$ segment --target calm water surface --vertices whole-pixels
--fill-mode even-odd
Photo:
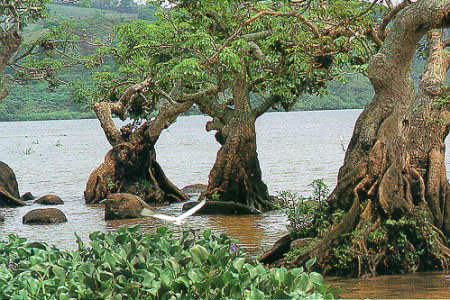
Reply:
[[[37,197],[50,193],[59,195],[66,203],[59,207],[66,215],[69,221],[65,224],[32,226],[22,224],[22,218],[27,212],[41,206],[36,204],[25,207],[10,209],[0,209],[0,214],[5,216],[5,222],[0,225],[0,238],[14,232],[35,241],[43,241],[65,248],[75,248],[75,232],[87,241],[89,232],[114,230],[122,226],[141,224],[142,231],[147,232],[162,224],[159,220],[150,218],[121,221],[105,221],[103,207],[85,205],[82,196],[89,174],[101,163],[110,147],[97,120],[75,120],[71,121],[49,121],[0,123],[0,160],[5,162],[15,171],[21,193],[30,191]],[[339,138],[340,133],[348,144],[359,110],[308,112],[272,113],[262,116],[257,123],[258,151],[264,180],[273,194],[285,190],[292,190],[306,195],[310,193],[309,183],[314,179],[321,178],[332,188],[335,184],[338,170],[343,161],[344,155]],[[179,187],[196,183],[207,183],[209,171],[214,163],[216,153],[219,148],[212,133],[205,132],[205,124],[208,118],[203,116],[179,117],[177,122],[163,133],[157,144],[158,160],[169,178]],[[450,279],[446,273],[428,273],[403,276],[388,276],[363,281],[337,279],[344,287],[346,297],[405,298],[450,298]],[[257,255],[272,245],[286,230],[286,218],[281,212],[270,212],[260,216],[231,217],[213,216],[196,216],[190,219],[188,225],[195,229],[211,228],[218,233],[224,233],[239,240],[240,246],[253,255]],[[158,209],[162,213],[179,214],[182,204]]]

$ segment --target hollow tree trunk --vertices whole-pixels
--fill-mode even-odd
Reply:
[[[433,224],[429,219],[429,212],[436,221],[432,201],[419,196],[427,193],[423,175],[417,169],[417,160],[412,153],[418,144],[427,143],[423,137],[423,129],[412,129],[411,120],[415,97],[414,86],[409,72],[411,63],[421,37],[430,29],[449,26],[450,1],[424,0],[412,4],[399,13],[380,50],[372,59],[369,65],[369,77],[375,90],[375,97],[358,119],[345,158],[344,163],[339,172],[337,185],[329,198],[332,213],[343,211],[343,216],[340,221],[333,224],[327,233],[317,238],[300,252],[298,256],[288,263],[295,264],[303,263],[308,259],[315,256],[318,261],[318,266],[325,272],[336,272],[336,262],[340,260],[338,249],[354,257],[347,261],[347,267],[360,276],[367,273],[410,271],[422,268],[447,267],[450,257],[450,252],[446,245],[446,238],[440,229],[439,223]],[[394,257],[405,252],[417,254],[420,259],[416,265],[395,261]],[[434,172],[441,173],[430,164],[426,169],[429,175]],[[417,130],[418,143],[411,140],[412,133]],[[422,237],[417,237],[417,230],[421,231]],[[399,247],[399,238],[404,239]],[[348,248],[341,247],[345,242]]]
[[[248,96],[248,90],[244,79],[239,78],[233,88],[234,105],[235,105],[233,112],[226,125],[221,128],[216,135],[216,139],[222,145],[217,154],[216,161],[209,175],[208,188],[204,195],[208,198],[212,199],[216,198],[221,201],[231,201],[240,203],[254,207],[262,211],[273,209],[272,198],[268,193],[268,189],[262,178],[262,174],[258,158],[256,142],[256,134],[255,127],[256,117],[251,108]]]
[[[145,122],[138,128],[134,130],[132,124],[122,127],[119,132],[112,121],[111,114],[115,113],[123,117],[125,112],[121,103],[110,104],[103,102],[95,105],[95,111],[109,142],[114,147],[107,154],[103,163],[90,175],[85,192],[85,199],[87,203],[95,203],[104,199],[111,193],[131,193],[139,196],[148,203],[168,203],[181,201],[187,199],[186,195],[173,184],[165,175],[161,167],[156,160],[156,152],[154,146],[163,130],[173,122],[179,114],[189,109],[192,104],[187,102],[182,104],[165,105],[161,107],[157,116],[154,120]]]

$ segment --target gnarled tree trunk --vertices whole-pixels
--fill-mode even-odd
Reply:
[[[375,89],[375,97],[357,120],[352,138],[347,150],[344,163],[339,172],[337,185],[329,199],[331,213],[343,211],[343,217],[331,227],[327,233],[315,239],[300,251],[297,257],[287,263],[294,264],[304,263],[308,259],[315,256],[323,272],[336,273],[339,262],[347,272],[359,275],[394,272],[405,272],[423,269],[444,268],[448,266],[450,258],[446,235],[442,232],[443,218],[448,204],[438,199],[440,194],[447,194],[447,188],[443,181],[443,142],[448,130],[435,127],[429,121],[418,126],[418,115],[413,112],[416,96],[410,73],[410,66],[420,39],[430,29],[450,26],[450,1],[424,0],[412,4],[399,13],[380,50],[369,63],[369,77]],[[430,125],[438,136],[429,137]]]
[[[219,200],[236,202],[251,206],[263,211],[273,208],[271,202],[271,197],[268,193],[268,189],[266,185],[262,180],[262,175],[256,150],[255,117],[250,113],[243,113],[235,112],[235,116],[233,116],[227,125],[221,129],[222,145],[217,154],[216,161],[209,175],[209,179],[208,188],[205,195],[209,198],[214,198],[216,194]]]
[[[450,192],[445,163],[445,140],[448,135],[450,126],[450,106],[444,99],[449,93],[444,87],[446,80],[446,75],[450,65],[450,53],[445,49],[446,45],[443,39],[442,30],[432,30],[428,36],[429,55],[420,86],[420,96],[417,102],[410,124],[409,144],[410,163],[416,176],[409,176],[408,181],[411,185],[411,200],[417,205],[420,201],[426,204],[433,217],[433,224],[443,232],[446,236],[450,238]]]
[[[272,198],[269,194],[267,186],[262,180],[262,174],[258,158],[256,140],[256,133],[255,129],[256,115],[252,110],[250,105],[248,88],[244,78],[239,77],[233,88],[234,111],[230,112],[230,116],[225,125],[220,127],[216,136],[217,141],[222,145],[217,154],[216,161],[209,175],[209,181],[207,190],[201,197],[205,196],[211,199],[216,198],[221,201],[230,201],[240,203],[254,207],[262,211],[273,209]]]
[[[186,195],[174,185],[170,181],[165,175],[161,167],[156,160],[156,152],[154,146],[163,130],[175,121],[178,115],[186,111],[191,107],[192,103],[188,102],[177,104],[164,104],[160,109],[157,116],[153,120],[145,122],[138,127],[133,124],[129,124],[118,130],[115,126],[112,119],[112,112],[125,119],[125,111],[122,101],[114,104],[102,102],[95,105],[95,111],[108,140],[113,147],[107,154],[104,162],[90,175],[85,192],[85,199],[87,203],[96,203],[105,198],[111,193],[131,193],[139,196],[148,203],[169,203],[181,201],[187,199]]]

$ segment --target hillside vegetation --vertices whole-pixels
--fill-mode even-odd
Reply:
[[[61,86],[56,89],[50,89],[47,83],[43,82],[36,82],[19,85],[15,84],[12,88],[9,96],[0,103],[0,121],[33,120],[89,118],[94,117],[93,113],[85,110],[70,101],[71,95],[66,87]],[[25,35],[25,42],[31,43],[36,40],[53,26],[61,24],[68,20],[72,20],[79,29],[87,35],[102,40],[106,39],[112,32],[114,26],[121,23],[132,21],[137,19],[137,14],[128,14],[110,10],[103,10],[91,8],[87,8],[65,5],[51,4],[49,7],[50,14],[49,18],[28,26]],[[79,70],[73,69],[59,76],[66,81],[78,79],[88,80],[90,75]]]
[[[0,121],[63,119],[93,118],[95,114],[71,102],[71,95],[66,87],[62,86],[51,90],[46,82],[37,82],[19,85],[15,84],[12,89],[9,96],[0,103]],[[28,27],[26,32],[25,41],[30,42],[34,41],[53,26],[61,24],[67,20],[72,20],[86,35],[105,40],[112,32],[115,25],[122,23],[144,18],[151,19],[151,13],[148,8],[136,13],[123,13],[112,10],[71,6],[67,5],[50,4],[50,17]],[[344,82],[335,81],[330,84],[327,92],[322,95],[304,95],[300,101],[295,104],[292,110],[319,110],[364,108],[373,96],[373,89],[367,78],[362,75],[349,75]],[[67,81],[79,79],[88,80],[90,75],[79,70],[74,69],[63,74],[62,78]],[[413,72],[413,76],[417,80],[423,68],[422,60],[417,60]],[[194,113],[199,111],[190,111]]]

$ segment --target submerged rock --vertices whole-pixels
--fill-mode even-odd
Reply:
[[[29,212],[23,217],[23,224],[56,224],[60,223],[67,222],[67,219],[64,213],[60,210],[56,208],[47,208],[43,209],[36,209]]]
[[[146,203],[139,197],[135,195],[131,194],[123,193],[117,193],[115,194],[110,194],[107,199],[105,207],[105,220],[125,219],[138,218],[142,217],[141,212],[145,208],[150,209],[150,206]]]
[[[3,218],[5,217],[0,215],[0,222],[4,222],[5,219]]]
[[[242,204],[233,202],[215,201],[207,201],[205,204],[196,214],[205,215],[244,215],[257,214],[261,214],[261,211],[249,206]],[[184,211],[188,210],[194,206],[198,204],[198,202],[194,201],[192,202],[188,202],[184,204],[182,210]]]
[[[186,194],[189,195],[193,195],[200,194],[206,191],[207,187],[207,185],[203,184],[191,184],[193,185],[188,185],[184,187],[181,191]]]
[[[46,195],[38,199],[35,203],[45,205],[60,205],[64,204],[63,200],[58,196],[49,194],[50,195]]]
[[[6,164],[0,161],[0,207],[10,207],[25,206],[26,204],[25,202],[19,199],[20,195],[19,194],[18,184],[14,173],[12,169]]]
[[[35,200],[34,199],[36,198],[30,193],[32,192],[28,192],[24,194],[20,197],[20,200],[25,201]]]

